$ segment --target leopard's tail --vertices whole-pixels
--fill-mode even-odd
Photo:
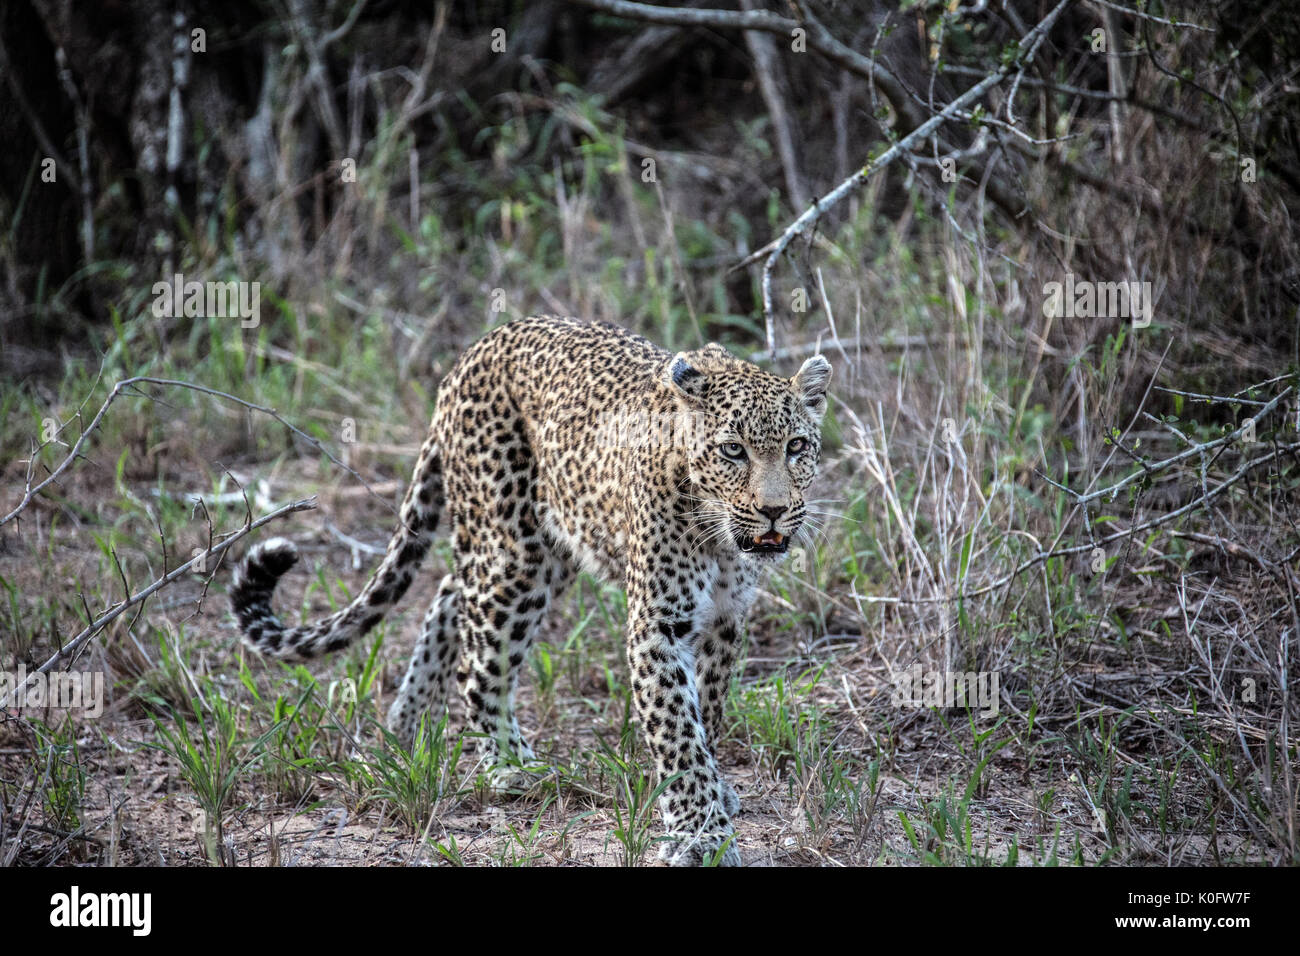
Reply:
[[[403,596],[429,550],[445,504],[440,455],[431,437],[424,446],[400,510],[400,521],[389,542],[384,558],[359,595],[345,608],[313,624],[285,629],[272,609],[271,596],[280,577],[297,561],[297,549],[284,538],[274,538],[251,548],[238,570],[229,596],[246,645],[263,654],[288,660],[308,660],[345,647],[370,631]]]

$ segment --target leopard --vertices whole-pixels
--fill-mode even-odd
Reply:
[[[812,533],[807,490],[818,475],[832,366],[822,354],[810,355],[790,379],[733,355],[717,342],[674,353],[614,324],[544,314],[502,323],[464,351],[440,384],[433,414],[383,558],[351,603],[314,623],[286,628],[271,607],[275,584],[297,562],[297,547],[281,536],[254,545],[239,564],[228,596],[245,645],[270,658],[305,662],[346,647],[372,630],[407,592],[446,515],[452,559],[424,616],[409,664],[387,714],[387,729],[408,748],[422,720],[446,708],[453,680],[464,704],[466,733],[489,766],[525,765],[536,759],[517,723],[515,697],[520,674],[547,611],[581,571],[626,589],[625,641],[631,708],[660,785],[660,859],[672,866],[743,865],[734,837],[739,795],[720,771],[716,753],[726,728],[724,710],[762,573]]]

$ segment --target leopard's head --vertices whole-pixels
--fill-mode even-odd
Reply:
[[[755,559],[774,559],[788,552],[791,539],[805,526],[808,511],[803,494],[817,475],[831,366],[821,354],[809,358],[794,377],[786,379],[730,355],[719,345],[711,344],[697,351],[677,353],[664,367],[660,383],[671,392],[679,415],[690,424],[683,430],[689,486],[683,489],[683,509],[714,547],[738,552]]]

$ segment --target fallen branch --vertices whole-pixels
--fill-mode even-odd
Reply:
[[[79,652],[102,629],[130,608],[145,601],[148,597],[187,573],[197,563],[206,569],[209,559],[218,558],[235,542],[270,522],[295,512],[314,509],[316,505],[314,497],[293,502],[255,520],[247,520],[244,526],[210,548],[168,573],[137,593],[130,596],[93,621],[47,660],[20,685],[11,691],[7,699],[0,703],[0,711],[14,705],[37,675],[46,673]]]

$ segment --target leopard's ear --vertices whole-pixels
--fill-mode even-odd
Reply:
[[[807,407],[810,413],[819,422],[824,415],[827,406],[826,399],[827,390],[832,374],[832,367],[825,357],[819,354],[807,359],[791,381],[793,389]]]
[[[695,401],[702,401],[705,396],[707,385],[706,376],[692,364],[686,353],[678,352],[665,367],[661,380],[668,389],[677,395]]]

